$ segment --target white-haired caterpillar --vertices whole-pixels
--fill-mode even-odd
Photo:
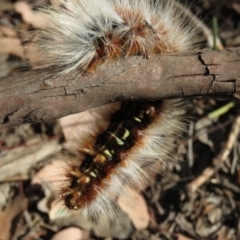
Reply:
[[[83,135],[76,137],[74,150],[77,157],[69,164],[65,173],[66,182],[59,190],[60,196],[67,208],[77,210],[82,210],[87,217],[96,218],[100,214],[104,214],[110,218],[114,217],[114,198],[120,194],[125,194],[124,185],[143,190],[147,180],[152,179],[149,172],[155,163],[168,161],[174,148],[174,140],[185,129],[183,105],[180,101],[168,100],[163,101],[141,102],[129,102],[113,104],[109,106],[102,107],[100,111],[96,110],[90,110],[91,114],[101,114],[100,121],[90,128]],[[79,74],[93,73],[101,65],[105,65],[132,55],[141,55],[146,58],[158,54],[182,51],[192,48],[197,39],[194,24],[185,16],[183,11],[174,5],[173,0],[65,0],[58,7],[42,10],[49,21],[48,29],[36,31],[33,38],[40,52],[43,53],[44,59],[37,61],[37,67],[48,67],[60,74],[66,74],[77,70]],[[108,115],[108,119],[103,115]]]

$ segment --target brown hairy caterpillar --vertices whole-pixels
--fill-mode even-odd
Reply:
[[[81,210],[84,216],[97,220],[99,215],[104,215],[111,220],[116,219],[116,209],[115,198],[121,194],[127,194],[123,185],[129,185],[132,189],[143,190],[151,178],[152,172],[160,169],[154,165],[171,160],[171,154],[174,149],[174,140],[185,129],[183,105],[180,101],[172,100],[162,100],[164,101],[140,102],[129,102],[113,104],[89,111],[91,118],[85,117],[84,121],[88,121],[92,118],[98,117],[98,121],[91,125],[74,139],[74,144],[69,146],[76,156],[67,166],[64,174],[66,180],[59,190],[60,198],[68,209]],[[66,74],[77,70],[78,74],[94,73],[99,66],[113,63],[129,56],[141,55],[146,58],[154,55],[182,51],[192,48],[197,40],[197,29],[191,21],[187,21],[183,12],[175,6],[173,0],[67,0],[61,2],[60,6],[43,10],[47,19],[49,19],[49,25],[47,29],[39,30],[34,33],[33,41],[44,56],[44,60],[39,59],[36,65],[40,67],[48,67],[60,74]]]

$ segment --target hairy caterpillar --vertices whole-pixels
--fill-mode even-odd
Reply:
[[[180,101],[169,100],[150,102],[137,102],[117,103],[88,111],[89,117],[83,117],[83,120],[88,122],[87,127],[79,131],[78,135],[70,146],[75,156],[66,168],[65,174],[66,182],[59,188],[60,197],[66,207],[75,210],[81,210],[86,217],[97,220],[100,214],[113,221],[116,217],[116,210],[115,198],[121,194],[127,194],[124,189],[125,184],[135,189],[143,190],[149,180],[154,167],[159,170],[154,164],[160,164],[169,160],[174,147],[174,139],[185,129],[183,105]],[[80,74],[94,73],[99,66],[113,63],[129,56],[141,55],[146,58],[159,54],[182,51],[192,48],[197,40],[197,31],[192,22],[186,20],[183,12],[174,5],[174,0],[76,0],[70,1],[65,0],[57,7],[43,10],[47,19],[49,19],[49,25],[47,29],[39,30],[34,33],[33,41],[43,55],[45,59],[38,59],[37,67],[48,67],[60,74],[67,74],[76,70]]]

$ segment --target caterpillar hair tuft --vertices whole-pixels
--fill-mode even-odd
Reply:
[[[57,72],[68,73],[77,69],[78,73],[93,73],[100,65],[113,62],[132,55],[140,55],[147,57],[158,54],[182,51],[192,48],[197,41],[197,28],[174,3],[173,0],[105,0],[98,1],[94,0],[81,0],[66,1],[62,0],[60,6],[43,10],[48,21],[48,25],[46,29],[36,31],[34,37],[37,48],[45,57],[42,61],[38,60],[36,64],[39,67],[49,66]]]
[[[81,114],[84,124],[79,127],[73,140],[68,144],[69,148],[74,154],[73,160],[69,162],[63,172],[65,181],[59,188],[60,199],[68,209],[82,211],[87,218],[97,220],[99,215],[104,215],[108,219],[112,220],[116,219],[117,209],[115,198],[121,194],[127,194],[124,184],[140,191],[144,189],[150,180],[153,170],[158,171],[161,164],[171,160],[171,155],[174,150],[174,140],[179,137],[186,128],[184,112],[186,108],[180,100],[163,100],[161,101],[127,102],[110,104]],[[75,70],[79,74],[94,73],[98,67],[108,65],[127,57],[140,55],[146,58],[157,55],[187,50],[194,47],[198,39],[198,31],[196,26],[188,19],[183,11],[176,6],[173,0],[65,0],[57,7],[52,7],[42,10],[49,22],[48,28],[35,31],[31,41],[44,57],[37,62],[37,67],[48,67],[60,74],[67,74]]]

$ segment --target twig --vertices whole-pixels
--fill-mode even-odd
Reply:
[[[52,119],[56,119],[74,113],[80,112],[112,102],[120,101],[145,100],[154,100],[166,98],[181,98],[205,96],[222,96],[236,98],[240,97],[240,69],[239,65],[240,59],[240,48],[221,51],[199,51],[177,54],[169,54],[149,59],[142,59],[142,57],[132,57],[120,62],[113,66],[96,71],[96,73],[90,76],[80,76],[75,73],[70,74],[66,76],[54,74],[52,69],[41,69],[15,75],[0,78],[0,128],[34,122],[45,121]]]
[[[238,136],[240,128],[240,116],[238,116],[235,121],[233,125],[230,133],[226,143],[224,147],[220,153],[213,161],[215,167],[207,167],[201,174],[201,175],[196,178],[191,182],[188,184],[188,188],[192,193],[194,192],[210,179],[216,171],[216,167],[218,169],[223,162],[227,159],[231,151]]]

